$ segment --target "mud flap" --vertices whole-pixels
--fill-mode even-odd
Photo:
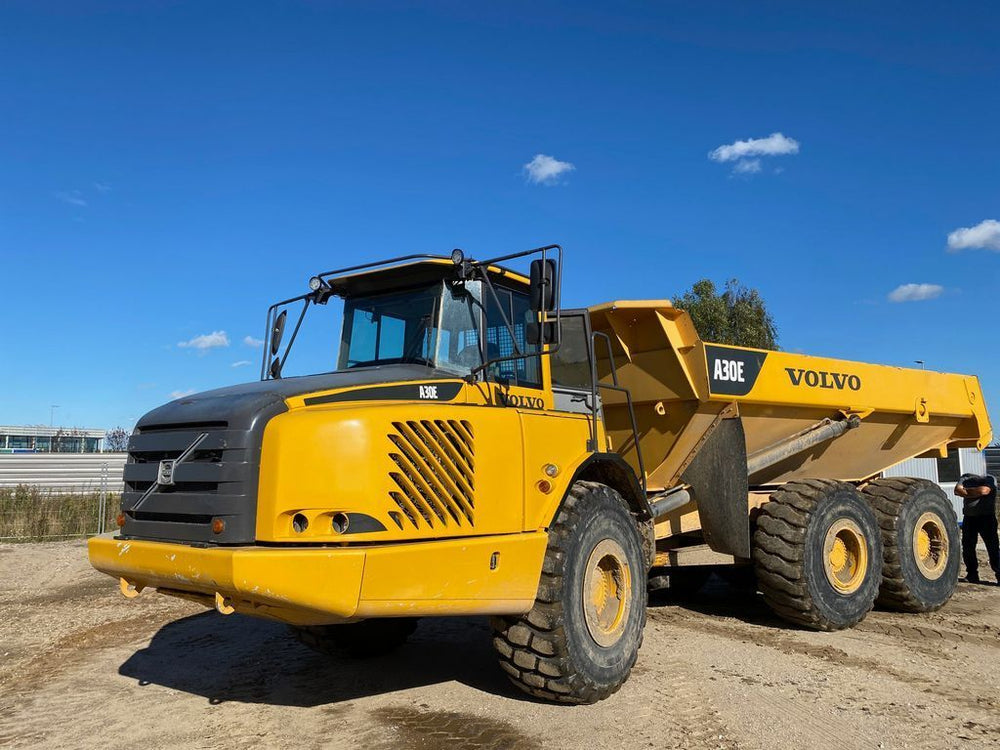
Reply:
[[[745,436],[741,418],[723,419],[713,431],[683,474],[681,480],[692,487],[691,492],[697,504],[705,541],[713,551],[745,558],[750,558],[750,525],[747,502],[748,490],[747,459]]]

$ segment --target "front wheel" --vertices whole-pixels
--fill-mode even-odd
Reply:
[[[493,617],[494,646],[500,658],[500,664],[515,685],[535,697],[566,703],[594,703],[615,693],[627,679],[637,658],[646,617],[646,562],[637,525],[620,495],[607,485],[579,480],[572,486],[552,526],[535,605],[525,616]]]

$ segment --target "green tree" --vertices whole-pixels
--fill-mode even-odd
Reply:
[[[700,337],[704,340],[717,343],[773,350],[778,348],[777,343],[778,335],[777,328],[758,290],[746,287],[736,279],[730,279],[721,293],[710,279],[701,279],[682,295],[673,299],[674,306],[688,312]]]

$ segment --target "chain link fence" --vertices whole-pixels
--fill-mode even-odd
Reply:
[[[65,539],[100,534],[117,528],[115,521],[119,507],[120,494],[107,492],[106,486],[93,491],[73,493],[59,492],[26,485],[21,485],[15,488],[0,488],[0,542],[21,542]]]
[[[122,479],[123,469],[127,456],[123,453],[98,454],[0,454],[0,542],[55,540],[99,534],[117,528],[115,524],[123,484]]]

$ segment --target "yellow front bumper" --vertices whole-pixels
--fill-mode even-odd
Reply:
[[[257,547],[199,548],[173,543],[114,539],[110,533],[89,540],[89,555],[92,566],[138,589],[154,587],[164,593],[192,598],[220,608],[302,625],[329,623],[368,617],[524,613],[534,604],[547,537],[544,532],[353,548]]]

